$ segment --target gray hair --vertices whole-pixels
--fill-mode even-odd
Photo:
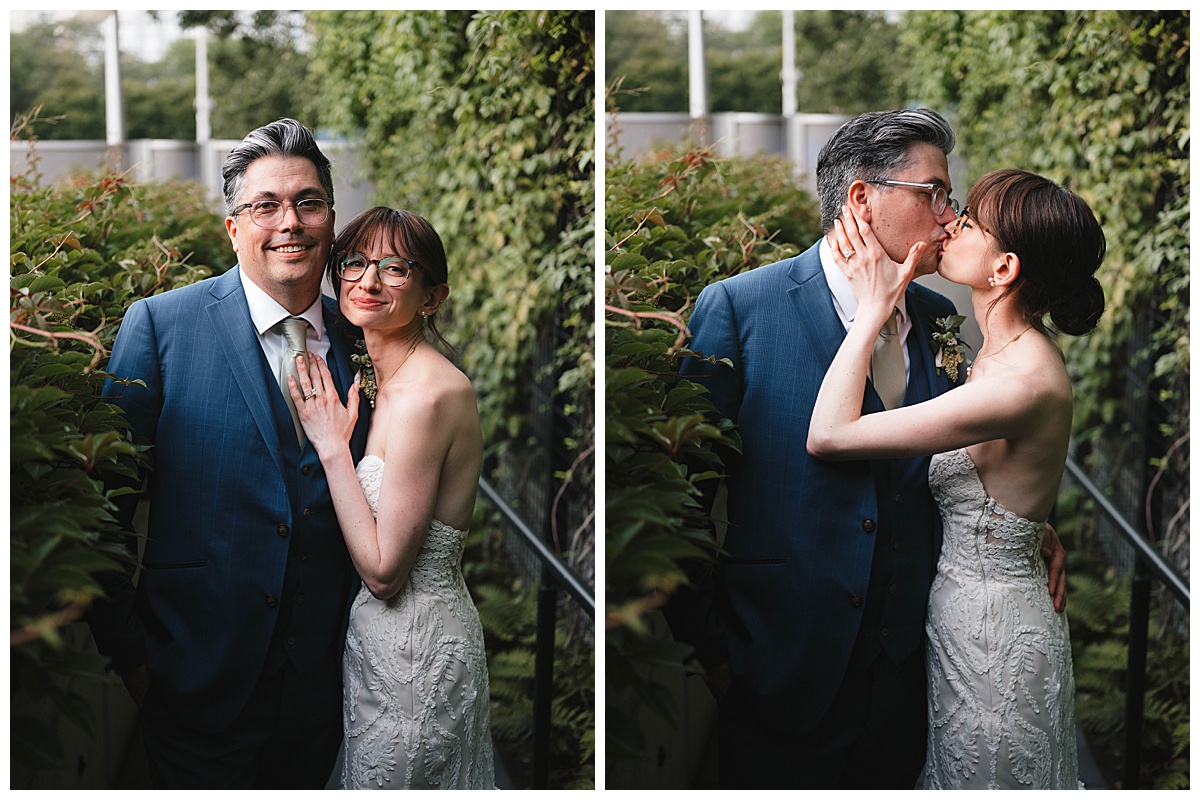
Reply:
[[[296,120],[285,118],[251,131],[227,156],[222,167],[224,201],[227,214],[232,214],[245,186],[245,173],[250,164],[261,158],[272,156],[308,158],[315,165],[320,183],[332,206],[334,195],[330,161],[320,150],[311,131]]]
[[[857,180],[873,180],[890,178],[908,163],[912,144],[932,143],[948,156],[957,142],[954,130],[942,116],[931,110],[922,108],[873,112],[862,114],[843,124],[822,148],[818,156],[816,171],[822,230],[828,232],[846,199],[850,185]]]

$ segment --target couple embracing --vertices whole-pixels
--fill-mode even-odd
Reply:
[[[719,701],[720,781],[727,788],[1079,788],[1073,712],[1074,684],[1065,603],[1064,553],[1049,521],[1064,468],[1072,418],[1072,385],[1043,318],[1068,335],[1089,332],[1104,309],[1103,292],[1093,275],[1105,255],[1104,234],[1084,200],[1045,178],[1023,170],[997,170],[977,180],[959,214],[947,169],[956,134],[940,115],[919,109],[864,114],[843,125],[821,151],[816,168],[824,237],[804,254],[708,286],[699,296],[690,324],[694,356],[684,364],[683,375],[708,387],[717,412],[737,424],[743,448],[726,458],[729,526],[716,568],[664,609],[676,637],[692,644]],[[985,338],[971,369],[961,371],[946,326],[956,312],[949,300],[910,280],[934,272],[971,288],[972,306]]]
[[[149,521],[139,580],[118,580],[88,617],[100,651],[110,657],[136,702],[155,788],[325,788],[341,750],[343,788],[494,788],[488,683],[481,624],[462,578],[460,562],[481,468],[482,442],[473,389],[468,379],[430,343],[425,332],[440,338],[433,317],[449,294],[446,255],[435,229],[416,214],[379,207],[361,214],[335,237],[331,164],[305,126],[285,118],[252,131],[223,163],[225,225],[239,264],[221,276],[138,301],[127,310],[111,356],[106,396],[125,411],[137,443],[150,446]],[[120,523],[132,532],[137,494],[123,496]],[[365,345],[357,378],[351,353],[360,338]],[[322,296],[322,278],[329,278],[337,297]]]

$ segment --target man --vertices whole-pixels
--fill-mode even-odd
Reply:
[[[718,412],[737,424],[743,452],[726,456],[729,523],[715,577],[682,594],[665,610],[676,637],[694,645],[720,703],[718,727],[720,782],[726,788],[914,788],[924,762],[926,709],[923,622],[940,544],[940,519],[927,485],[928,458],[828,463],[807,456],[808,423],[819,387],[858,306],[849,283],[832,258],[829,233],[844,204],[866,220],[889,255],[901,263],[915,242],[929,242],[916,272],[935,272],[946,227],[956,217],[947,162],[956,134],[940,115],[925,109],[866,113],[843,125],[820,152],[816,169],[825,237],[803,254],[711,285],[700,294],[691,321],[692,349],[730,364],[692,358],[684,362],[683,376],[706,385]],[[876,362],[864,402],[864,414],[898,404],[914,404],[953,388],[945,372],[936,368],[931,344],[935,320],[955,313],[950,301],[923,286],[911,284],[901,305],[896,334],[901,345],[890,366]],[[884,391],[878,380],[887,373],[898,374],[899,386]]]
[[[101,653],[108,654],[138,703],[152,779],[157,788],[324,787],[336,757],[342,731],[340,662],[349,600],[359,583],[342,540],[321,463],[294,420],[283,371],[301,348],[326,357],[343,399],[352,380],[349,344],[334,325],[337,304],[319,293],[334,228],[331,166],[306,127],[285,118],[253,131],[228,155],[223,168],[226,227],[239,264],[224,275],[136,302],[127,312],[112,351],[106,395],[126,412],[137,442],[152,445],[153,468],[149,476],[149,526],[137,589],[127,582],[89,617]],[[359,419],[353,444],[356,460],[362,453],[368,423]],[[133,502],[122,508],[121,523],[132,531]]]

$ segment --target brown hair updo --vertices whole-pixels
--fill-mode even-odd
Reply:
[[[1020,260],[1020,271],[1004,295],[1013,294],[1020,309],[1029,321],[1039,325],[1047,313],[1058,330],[1071,335],[1083,335],[1094,329],[1105,307],[1105,299],[1101,285],[1094,275],[1106,255],[1106,241],[1102,230],[1089,206],[1082,198],[1048,178],[1026,170],[1000,169],[982,176],[968,192],[967,203],[971,217],[989,230],[1001,252],[1014,252]]]

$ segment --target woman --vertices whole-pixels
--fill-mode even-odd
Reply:
[[[857,316],[824,380],[814,410],[807,446],[812,455],[835,459],[881,458],[933,454],[928,481],[943,518],[944,539],[926,620],[929,721],[925,788],[1079,788],[1073,709],[1074,686],[1067,620],[1053,610],[1039,548],[1065,466],[1072,419],[1072,390],[1063,360],[1042,321],[1047,313],[1058,330],[1078,336],[1094,328],[1104,308],[1103,291],[1093,275],[1106,253],[1104,235],[1085,201],[1046,178],[1021,170],[998,170],[982,177],[971,189],[965,213],[949,227],[938,270],[946,279],[972,287],[972,303],[985,338],[964,385],[925,403],[864,416],[860,414],[874,342],[909,281],[926,242],[915,245],[902,266],[889,260],[867,226],[852,215],[835,225],[833,251],[860,300]]]
[[[433,316],[449,294],[446,257],[440,239],[428,222],[413,213],[377,207],[354,218],[334,241],[328,270],[345,320],[362,330],[369,359],[343,408],[325,363],[317,356],[305,370],[303,357],[298,358],[299,383],[289,376],[289,387],[306,433],[322,461],[346,544],[363,584],[352,605],[343,660],[345,730],[342,788],[494,788],[494,774],[489,725],[489,690],[482,629],[459,566],[474,505],[482,458],[482,436],[471,381],[426,340],[426,327],[438,336]],[[362,393],[374,406],[364,457],[355,470],[348,444]]]

